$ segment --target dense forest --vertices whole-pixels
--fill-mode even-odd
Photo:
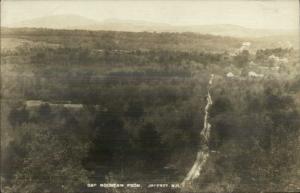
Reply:
[[[195,181],[189,191],[194,192],[200,189],[206,192],[251,192],[274,191],[300,191],[300,114],[300,76],[299,49],[290,47],[270,47],[270,42],[190,33],[160,33],[35,29],[26,28],[20,29],[2,28],[1,69],[2,73],[1,104],[1,148],[2,154],[1,191],[7,193],[72,193],[93,191],[86,188],[86,184],[103,182],[122,183],[181,183],[194,161],[197,151],[202,144],[199,135],[202,128],[209,77],[214,74],[215,78],[210,90],[213,103],[209,112],[209,121],[211,125],[211,137],[209,141],[210,156],[201,176]],[[142,190],[129,189],[132,192]]]

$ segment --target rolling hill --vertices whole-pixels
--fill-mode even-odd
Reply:
[[[73,29],[94,30],[117,31],[144,32],[142,31],[155,32],[190,32],[206,34],[219,35],[223,36],[246,37],[262,37],[267,36],[290,35],[297,35],[297,31],[285,30],[254,29],[240,26],[236,25],[227,24],[209,25],[189,25],[185,26],[179,25],[172,25],[163,23],[159,23],[144,21],[133,20],[129,20],[109,19],[101,21],[90,19],[82,16],[76,15],[54,15],[52,16],[47,16],[24,21],[16,23],[10,24],[3,27],[14,27],[21,28],[19,27],[42,28],[65,29]]]

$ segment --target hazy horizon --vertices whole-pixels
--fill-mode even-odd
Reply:
[[[261,28],[249,27],[242,25],[234,24],[230,23],[226,23],[206,24],[180,24],[173,24],[162,22],[145,20],[131,19],[122,19],[113,17],[104,19],[102,20],[98,20],[93,18],[89,18],[85,16],[78,14],[59,14],[55,15],[48,15],[37,17],[30,19],[24,20],[18,21],[20,22],[5,24],[7,25],[1,24],[2,27],[14,27],[14,25],[19,24],[23,22],[33,21],[34,20],[47,18],[56,17],[75,16],[87,19],[88,20],[94,21],[99,23],[99,24],[103,22],[103,23],[108,22],[124,22],[141,23],[143,22],[147,24],[160,25],[167,25],[175,27],[195,26],[223,26],[221,25],[228,26],[236,26],[244,28],[252,29],[256,29],[277,30],[288,30],[292,31],[295,30],[299,30],[296,28],[290,28],[286,29],[278,28]]]
[[[225,1],[221,2],[213,1],[160,1],[144,1],[140,2],[134,1],[88,1],[84,2],[78,1],[4,1],[1,2],[1,26],[9,26],[24,21],[51,16],[66,15],[76,15],[99,22],[108,20],[137,21],[165,24],[175,26],[224,25],[235,25],[247,28],[260,29],[273,29],[298,30],[299,26],[299,2],[295,0],[279,1],[275,0],[267,1]]]

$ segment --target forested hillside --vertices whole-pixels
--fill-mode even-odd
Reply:
[[[266,41],[259,39],[246,39],[189,33],[114,32],[110,31],[60,30],[21,28],[17,29],[3,28],[1,32],[1,73],[2,77],[1,100],[1,132],[2,164],[6,165],[1,174],[3,192],[12,193],[26,192],[31,193],[84,192],[87,183],[111,182],[130,183],[181,183],[192,166],[198,150],[204,143],[198,138],[203,127],[209,77],[214,73],[214,80],[209,91],[213,102],[208,113],[208,119],[211,126],[211,134],[208,147],[210,155],[200,177],[194,183],[189,191],[196,192],[199,188],[205,192],[223,192],[300,191],[300,114],[300,74],[299,51],[297,47],[288,46],[273,39]]]

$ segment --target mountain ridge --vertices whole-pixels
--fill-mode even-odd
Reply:
[[[291,30],[282,30],[260,29],[249,28],[237,25],[231,24],[192,25],[173,25],[165,23],[152,22],[136,20],[127,20],[115,19],[113,18],[100,21],[93,19],[74,14],[67,14],[65,15],[57,15],[47,16],[36,18],[15,23],[5,26],[6,27],[13,27],[18,28],[23,27],[42,28],[65,29],[97,30],[114,31],[122,31],[141,32],[145,31],[154,32],[190,32],[206,34],[219,35],[223,36],[246,37],[259,37],[275,35],[290,35],[296,33]]]

